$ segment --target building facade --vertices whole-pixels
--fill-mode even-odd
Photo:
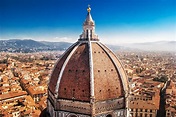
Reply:
[[[89,6],[87,10],[88,11],[86,19],[83,25],[83,32],[77,42],[70,47],[65,52],[55,65],[50,80],[48,88],[47,111],[51,117],[129,117],[127,109],[128,107],[128,93],[129,87],[126,74],[124,69],[121,63],[114,53],[103,44],[100,42],[98,37],[95,33],[95,24],[90,13],[91,9]]]

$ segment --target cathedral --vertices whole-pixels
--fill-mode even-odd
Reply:
[[[95,23],[91,15],[91,9],[88,5],[87,11],[87,15],[85,20],[83,24],[83,32],[80,36],[77,42],[70,46],[56,63],[51,75],[48,87],[47,110],[50,117],[129,117],[128,112],[128,95],[129,89],[128,80],[124,69],[121,62],[111,50],[103,44],[95,33]]]

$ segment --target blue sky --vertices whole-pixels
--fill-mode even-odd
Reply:
[[[90,4],[92,9],[91,13],[94,20],[96,24],[96,32],[99,36],[100,40],[105,43],[114,44],[125,43],[148,42],[157,41],[176,40],[176,0],[0,0],[0,39],[32,39],[40,41],[61,41],[76,42],[82,32],[82,25],[85,19],[87,13],[86,9],[88,4]]]

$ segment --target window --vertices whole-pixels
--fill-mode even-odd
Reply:
[[[86,30],[86,38],[88,38],[88,30]]]
[[[145,114],[145,117],[147,117],[147,114]]]
[[[138,113],[137,112],[135,117],[138,117]]]
[[[142,113],[140,113],[140,117],[142,117]]]
[[[113,117],[111,116],[113,115],[109,114],[105,117]]]

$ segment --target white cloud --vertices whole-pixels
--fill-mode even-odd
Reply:
[[[56,42],[60,41],[65,42],[74,42],[74,39],[69,37],[54,37],[51,41]],[[51,40],[47,40],[49,41]]]

